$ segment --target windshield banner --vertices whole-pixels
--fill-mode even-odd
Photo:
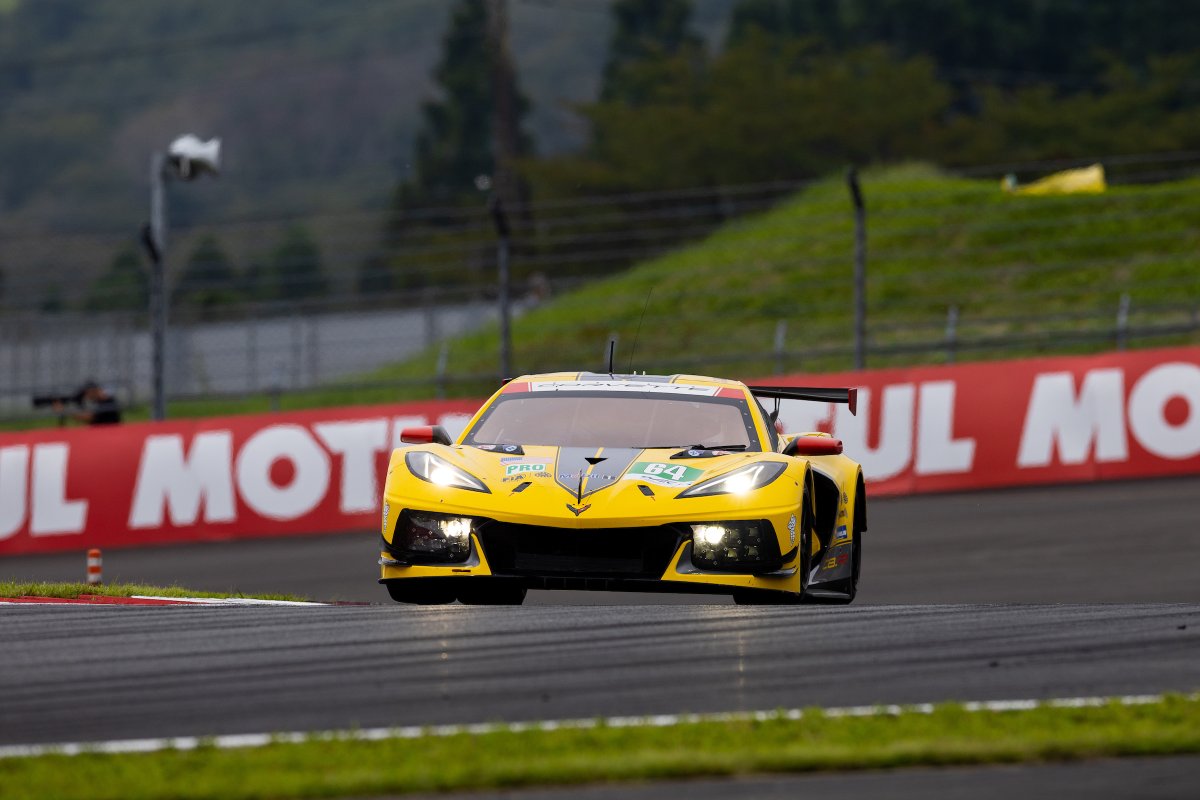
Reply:
[[[378,530],[379,495],[387,459],[404,427],[439,423],[457,437],[481,400],[424,402],[102,427],[0,433],[0,555],[232,538]],[[797,375],[762,379],[774,385],[859,387],[858,416],[850,416],[846,405],[784,400],[780,416],[787,431],[826,431],[843,440],[846,455],[863,464],[871,496],[1200,473],[1200,346],[1084,356],[868,371],[835,375]],[[631,467],[665,485],[681,481],[678,465],[644,460]]]

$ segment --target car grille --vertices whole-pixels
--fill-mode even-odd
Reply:
[[[479,534],[484,554],[495,575],[550,575],[640,578],[659,578],[666,571],[682,538],[679,530],[670,526],[578,530],[491,522],[481,527]]]

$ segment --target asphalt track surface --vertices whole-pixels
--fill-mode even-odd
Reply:
[[[863,575],[857,605],[887,603],[1072,603],[1200,602],[1200,475],[1188,478],[1108,483],[872,500],[868,508],[869,529],[864,539]],[[314,599],[389,602],[383,588],[377,585],[378,535],[370,533],[182,545],[105,552],[105,580],[184,585],[195,589],[287,592]],[[85,577],[84,552],[0,559],[0,579],[76,581]],[[724,597],[568,592],[531,592],[526,604],[729,603]]]
[[[1200,480],[1193,478],[884,500],[872,503],[861,596],[853,607],[734,607],[717,598],[628,595],[534,592],[524,608],[370,606],[317,608],[0,607],[0,744],[640,714],[937,701],[1040,698],[1200,690]],[[322,599],[385,601],[374,581],[375,536],[362,534],[106,552],[107,577],[213,588],[295,592]],[[83,574],[83,554],[4,559],[0,578],[71,580]],[[812,777],[764,778],[748,795],[784,796],[793,780],[823,780]],[[905,791],[924,795],[954,775],[927,771],[931,778]],[[1162,769],[1196,779],[1200,760],[1184,759]],[[862,776],[842,796],[872,796],[873,776]],[[1114,768],[1135,784],[1144,766]],[[1052,772],[1046,780],[1070,782],[1070,773]]]
[[[4,638],[0,661],[0,744],[566,718],[891,703],[1141,694],[1200,689],[1200,605],[1153,605],[772,607],[686,606],[399,607],[9,607],[0,612]]]

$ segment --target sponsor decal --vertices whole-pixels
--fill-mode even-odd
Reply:
[[[529,384],[531,392],[580,391],[621,392],[694,396],[715,396],[720,387],[685,384],[676,384],[636,381],[611,380],[607,381],[536,381]]]
[[[835,537],[835,541],[840,541],[848,539],[849,537],[847,526],[841,525],[836,528]]]
[[[850,556],[846,553],[840,553],[837,555],[830,555],[821,566],[821,570],[836,570],[838,567],[846,565],[846,561],[850,560]]]
[[[848,554],[840,554],[827,558],[821,567],[825,570],[831,570],[844,565],[848,562],[849,556]]]
[[[547,468],[547,464],[543,462],[523,461],[518,462],[505,465],[505,475],[510,476],[515,474],[544,472]]]
[[[789,533],[790,544],[795,545],[796,543],[796,518],[795,514],[792,514],[789,519],[787,526]]]
[[[676,464],[657,462],[636,462],[625,474],[625,478],[664,486],[677,488],[689,486],[693,483],[703,474],[703,470],[681,464]]]
[[[501,482],[507,483],[512,482],[519,482],[527,480],[531,478],[551,478],[552,474],[546,470],[540,472],[532,473],[522,472],[501,478]]]
[[[602,480],[613,481],[617,480],[618,476],[595,473],[580,472],[578,473],[560,473],[559,478],[562,480],[578,481],[581,477],[590,480]]]
[[[388,529],[388,521],[390,508],[390,504],[384,501],[382,509],[382,533],[386,536]]]

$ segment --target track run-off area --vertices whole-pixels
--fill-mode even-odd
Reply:
[[[735,607],[716,598],[655,596],[534,593],[522,608],[373,606],[293,607],[130,607],[0,606],[0,745],[422,725],[887,704],[1146,694],[1200,690],[1200,480],[1186,479],[880,500],[871,505],[861,600],[851,607]],[[375,533],[184,546],[106,553],[110,579],[179,583],[195,588],[298,592],[319,600],[386,600],[374,579]],[[43,556],[0,561],[0,579],[67,580],[82,572],[81,557]]]

